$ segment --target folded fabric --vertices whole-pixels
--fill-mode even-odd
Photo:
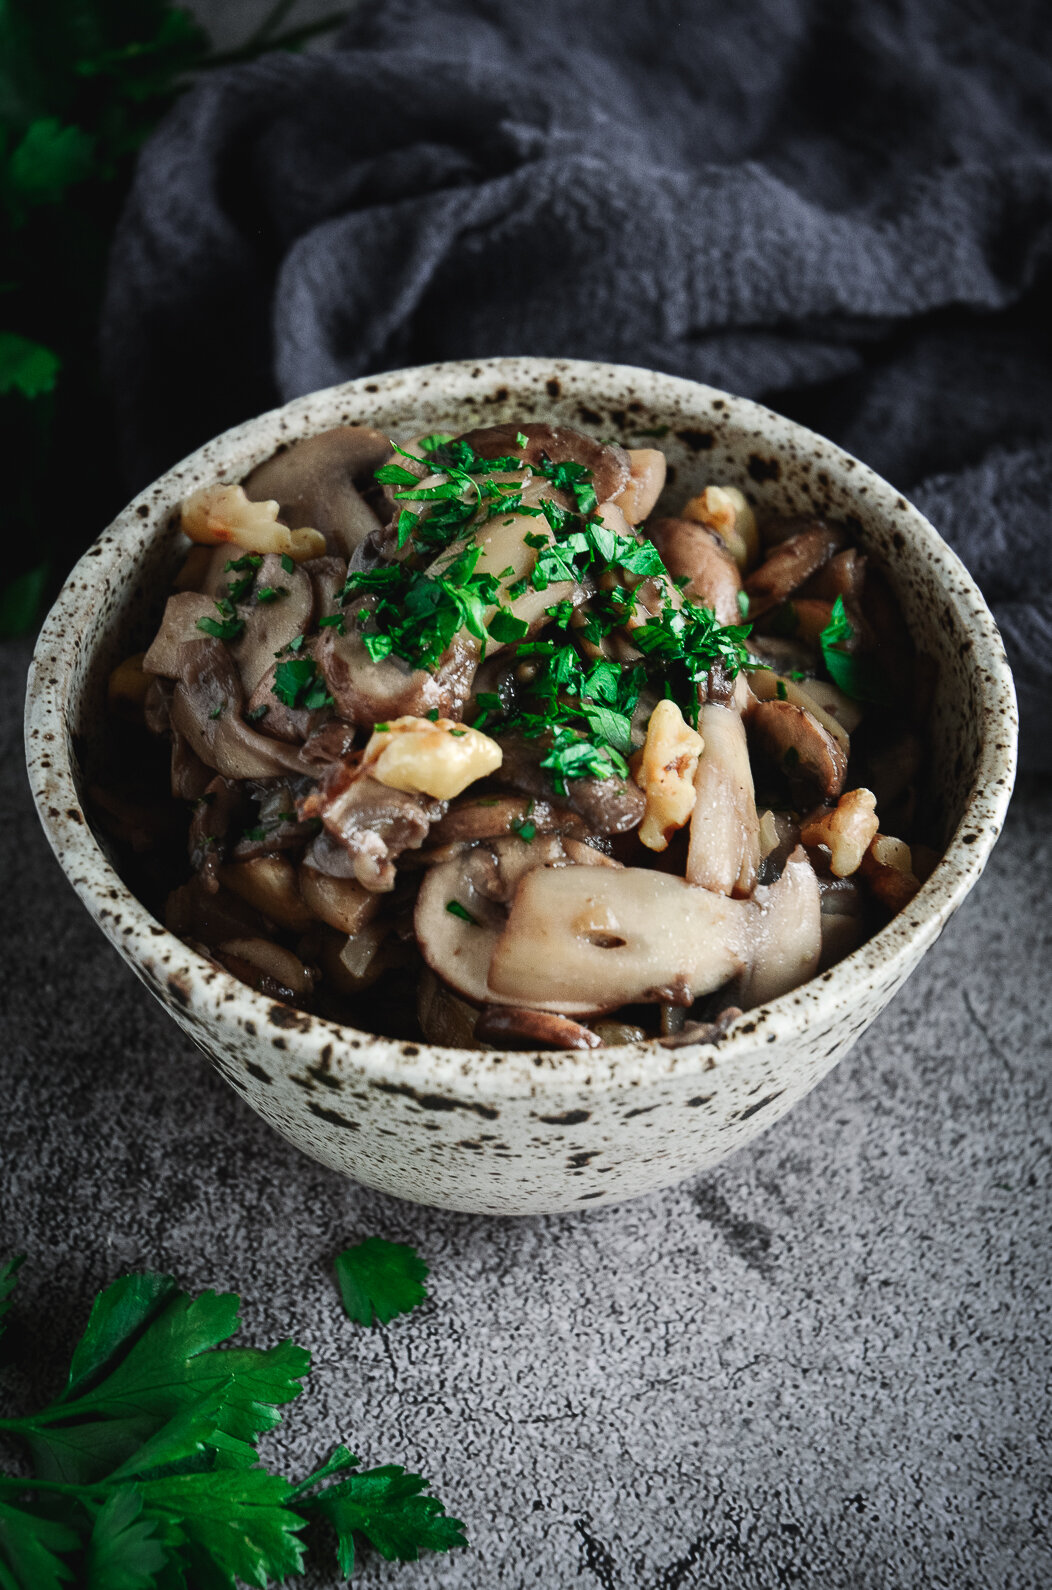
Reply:
[[[761,0],[740,8],[714,0],[530,0],[393,0],[359,7],[329,52],[270,58],[215,74],[185,95],[147,147],[114,245],[102,336],[130,485],[138,486],[215,432],[276,402],[367,372],[438,359],[515,353],[611,359],[659,368],[757,397],[839,441],[913,496],[977,574],[1001,624],[1021,695],[1026,765],[1052,768],[1052,374],[1046,304],[1052,261],[1052,12],[941,0]]]

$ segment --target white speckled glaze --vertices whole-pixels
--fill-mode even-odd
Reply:
[[[227,432],[182,462],[136,499],[80,560],[60,595],[39,637],[28,689],[26,735],[31,785],[46,835],[72,884],[111,942],[219,1071],[261,1116],[305,1152],[365,1184],[429,1205],[502,1214],[566,1211],[627,1199],[712,1165],[780,1118],[845,1054],[905,980],[979,877],[1001,827],[1015,775],[1015,695],[999,635],[977,587],[932,526],[889,485],[831,443],[757,405],[686,380],[631,367],[533,358],[444,363],[366,378],[305,397]],[[544,417],[647,446],[640,433],[662,426],[671,469],[666,512],[709,482],[740,485],[759,506],[777,512],[820,511],[848,521],[861,544],[885,564],[917,642],[940,666],[931,749],[947,853],[910,906],[849,958],[796,992],[743,1016],[714,1044],[670,1050],[645,1045],[571,1053],[477,1052],[389,1040],[299,1012],[249,989],[170,935],[125,887],[84,813],[81,790],[105,751],[105,683],[111,666],[150,637],[180,553],[172,509],[187,492],[207,482],[238,480],[283,442],[349,421],[384,426],[396,439],[426,430]]]

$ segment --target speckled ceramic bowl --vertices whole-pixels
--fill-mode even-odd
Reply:
[[[28,689],[27,746],[32,788],[49,841],[76,891],[119,952],[227,1080],[261,1116],[309,1155],[361,1182],[428,1205],[496,1213],[567,1211],[621,1200],[676,1181],[718,1161],[783,1116],[847,1052],[903,982],[977,880],[1000,830],[1015,774],[1015,697],[1000,638],[977,587],[929,523],[888,484],[826,441],[759,406],[685,380],[626,366],[511,358],[435,365],[360,380],[289,403],[210,442],[140,495],[88,551],[69,578],[41,633]],[[537,418],[573,423],[631,444],[661,426],[670,463],[666,501],[673,507],[710,482],[737,484],[761,507],[780,512],[818,511],[845,520],[890,572],[911,628],[941,670],[931,746],[947,853],[910,906],[849,958],[796,992],[746,1014],[715,1044],[673,1050],[639,1045],[581,1053],[476,1052],[388,1040],[301,1013],[249,989],[171,936],[126,888],[84,813],[81,791],[106,752],[105,683],[120,657],[143,646],[156,626],[181,544],[172,509],[201,484],[238,480],[283,442],[346,421],[384,426],[398,439],[428,429]]]

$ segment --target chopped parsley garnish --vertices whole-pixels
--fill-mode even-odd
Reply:
[[[198,618],[196,627],[203,632],[220,641],[231,641],[240,636],[245,627],[244,621],[231,613],[231,616],[223,616],[218,620],[207,617]],[[217,602],[217,606],[222,611],[221,604]]]
[[[447,902],[446,909],[448,913],[471,925],[478,926],[480,925],[477,919],[458,901],[454,899]]]
[[[788,698],[787,686],[783,680],[779,679],[776,683],[776,689],[777,699],[784,701]]]
[[[263,704],[247,711],[245,715],[246,720],[250,722],[258,722],[268,713],[269,709],[268,705]]]
[[[282,553],[280,556],[281,567],[285,573],[291,575],[295,570],[296,564],[288,553]]]
[[[480,692],[475,726],[546,741],[543,760],[560,794],[573,777],[628,777],[627,756],[632,748],[632,720],[644,683],[675,699],[690,722],[697,723],[699,685],[715,665],[733,678],[747,660],[748,624],[720,626],[713,613],[679,594],[653,542],[613,530],[599,518],[591,469],[570,459],[554,462],[543,455],[528,467],[574,504],[571,508],[549,499],[534,507],[521,502],[522,459],[513,456],[485,459],[464,441],[435,432],[411,452],[391,443],[403,460],[385,464],[376,477],[391,488],[398,508],[397,539],[405,559],[349,573],[340,604],[357,601],[354,619],[371,660],[396,657],[415,668],[436,670],[461,631],[473,636],[484,658],[488,641],[516,648],[518,658],[536,658],[536,672],[506,705],[495,692]],[[515,513],[541,521],[538,529],[525,530],[522,542],[535,553],[532,569],[508,585],[510,566],[498,577],[477,570],[483,549],[472,537],[494,518]],[[529,623],[507,605],[530,593],[568,585],[588,586],[588,602],[579,613],[569,599],[551,603],[545,618],[565,639],[528,643]],[[623,630],[638,607],[637,587],[646,580],[646,609],[626,637],[644,658],[633,666],[582,661],[579,642],[599,647],[607,635]],[[609,590],[596,577],[619,569],[621,582]],[[451,550],[446,561],[420,566],[445,547]],[[524,449],[528,439],[518,431],[515,445]],[[517,476],[512,482],[493,478],[503,473]]]
[[[842,596],[838,595],[833,605],[829,622],[820,634],[819,642],[824,664],[833,682],[852,699],[883,706],[892,704],[894,696],[888,681],[871,657],[850,653],[840,648],[854,638],[854,629],[846,613]]]
[[[527,843],[532,843],[537,831],[536,824],[531,818],[535,807],[535,801],[531,798],[522,817],[515,820],[512,825],[513,831],[523,840]]]
[[[340,635],[344,635],[345,620],[345,616],[342,612],[323,616],[318,620],[319,628],[335,628]]]
[[[425,717],[432,722],[436,722],[440,715],[440,709],[436,707],[426,711]]]
[[[743,620],[747,620],[749,612],[750,601],[748,593],[744,589],[740,589],[737,593],[737,603],[740,615]]]
[[[401,562],[353,572],[347,577],[342,600],[354,595],[374,596],[376,604],[363,633],[363,642],[373,662],[393,654],[416,668],[434,669],[462,628],[479,641],[483,657],[488,633],[497,639],[493,624],[518,637],[526,632],[519,621],[499,607],[488,632],[484,620],[487,609],[496,604],[500,590],[499,581],[491,574],[475,572],[484,548],[469,545],[434,575]]]
[[[333,699],[328,691],[324,678],[317,669],[314,659],[309,657],[298,657],[279,663],[276,669],[272,692],[285,705],[291,709],[301,708],[315,710],[333,704]]]
[[[208,713],[209,720],[217,720],[222,714],[227,704],[225,701],[218,705]]]
[[[288,587],[261,587],[255,594],[257,603],[266,605],[289,595]]]

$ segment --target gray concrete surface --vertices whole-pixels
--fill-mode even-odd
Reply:
[[[1050,971],[1051,789],[1022,789],[984,880],[910,982],[852,1055],[788,1118],[721,1168],[662,1194],[597,1214],[507,1222],[419,1209],[352,1186],[287,1147],[228,1089],[123,966],[81,909],[48,852],[24,787],[19,724],[26,647],[0,656],[0,915],[0,1246],[29,1253],[16,1317],[33,1324],[27,1373],[5,1372],[0,1395],[14,1403],[51,1392],[94,1292],[128,1266],[170,1269],[186,1287],[239,1290],[248,1339],[262,1345],[291,1334],[315,1353],[307,1393],[267,1444],[268,1456],[297,1475],[342,1437],[367,1461],[417,1466],[470,1532],[472,1551],[400,1567],[364,1553],[356,1586],[438,1590],[580,1586],[582,1590],[771,1590],[783,1586],[1041,1590],[1052,1583],[1049,1531]],[[342,1317],[329,1262],[342,1245],[371,1233],[416,1243],[432,1268],[431,1300],[417,1313],[370,1334]],[[299,1581],[312,1590],[337,1584],[334,1568]]]

